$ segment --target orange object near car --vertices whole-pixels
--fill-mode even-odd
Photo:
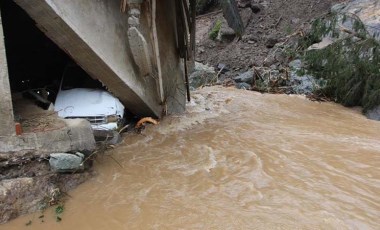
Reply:
[[[16,135],[21,135],[22,133],[22,128],[21,124],[17,122],[16,124],[15,122]]]

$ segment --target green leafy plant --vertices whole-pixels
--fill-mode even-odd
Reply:
[[[60,205],[57,205],[55,209],[56,219],[57,222],[60,222],[62,220],[61,215],[64,211],[64,207],[61,203]]]
[[[213,40],[215,40],[217,37],[222,25],[222,22],[218,19],[215,24],[210,33],[209,34],[209,38]]]
[[[314,43],[320,41],[322,37],[328,35],[339,39],[332,44],[322,49],[306,51],[303,58],[306,63],[306,71],[318,78],[327,80],[326,86],[319,90],[325,95],[335,99],[338,102],[346,106],[363,106],[364,112],[380,104],[380,46],[379,42],[368,34],[363,23],[357,18],[350,15],[341,16],[333,15],[328,19],[318,19],[313,24],[312,31],[301,44],[305,48]],[[344,20],[352,20],[353,24],[352,29],[347,37],[340,38],[338,34],[334,34],[338,17],[343,17]]]
[[[55,208],[55,212],[57,216],[58,215],[62,214],[64,210],[64,206],[63,205],[59,205]]]

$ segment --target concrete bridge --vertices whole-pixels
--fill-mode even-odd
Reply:
[[[138,116],[152,116],[159,117],[168,114],[184,112],[187,93],[186,80],[187,64],[191,62],[193,56],[195,33],[195,0],[85,0],[0,0],[0,7],[4,16],[3,6],[5,2],[21,7],[42,32],[93,78],[102,82],[111,93],[118,97],[128,110]],[[88,148],[82,145],[81,138],[87,136],[79,131],[72,137],[68,136],[69,131],[64,129],[53,132],[58,139],[48,139],[53,134],[45,133],[29,133],[17,136],[15,130],[15,121],[12,100],[12,95],[7,64],[6,47],[4,39],[2,16],[0,17],[0,152],[11,152],[36,149],[43,151],[68,151],[73,148],[80,149]],[[13,13],[8,11],[8,22],[13,20]],[[51,142],[65,144],[52,146]]]
[[[185,59],[190,60],[194,49],[189,34],[194,34],[194,24],[195,14],[191,17],[189,8],[195,6],[195,1],[190,1],[192,5],[186,0],[181,1],[173,0],[72,0],[14,0],[35,22],[39,29],[65,52],[93,78],[99,80],[133,113],[140,116],[154,116],[158,117],[168,113],[178,113],[184,111],[186,96],[186,72]],[[0,136],[14,135],[14,120],[13,116],[11,92],[9,84],[2,27],[0,23],[0,97],[0,112],[2,124],[0,131]]]

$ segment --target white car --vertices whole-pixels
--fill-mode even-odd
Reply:
[[[69,119],[81,118],[89,121],[94,131],[115,131],[123,125],[124,117],[124,106],[117,98],[105,90],[99,88],[100,82],[94,82],[85,72],[78,67],[69,66],[65,69],[58,94],[57,95],[55,103],[55,111],[58,112],[58,116],[62,118]]]

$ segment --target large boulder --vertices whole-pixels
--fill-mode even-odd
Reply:
[[[78,152],[74,154],[66,153],[54,153],[50,154],[49,164],[50,164],[52,170],[56,172],[75,172],[80,171],[84,169],[83,161],[85,156],[81,153]]]
[[[217,81],[217,74],[214,70],[214,68],[204,64],[197,62],[195,62],[195,66],[194,71],[190,74],[189,81],[189,85],[191,90],[194,90],[200,87],[207,85],[211,85],[216,83]]]
[[[334,5],[331,9],[332,13],[349,14],[354,15],[360,19],[366,27],[366,29],[370,35],[376,37],[380,42],[380,36],[379,32],[380,24],[380,7],[379,0],[351,0],[338,4]],[[345,20],[342,24],[343,27],[352,30],[355,25],[354,21],[349,19],[350,20]]]
[[[205,65],[199,62],[195,62],[194,68],[194,72],[199,71],[203,71],[212,73],[216,73],[215,72],[214,68],[208,65]]]
[[[289,81],[288,83],[291,87],[293,93],[300,94],[305,94],[307,95],[313,93],[315,89],[321,88],[320,83],[321,82],[323,82],[323,80],[319,80],[315,79],[312,75],[305,74],[300,76],[295,72],[292,71],[290,74]]]
[[[380,121],[380,106],[378,106],[366,112],[367,119],[368,118],[374,120]]]
[[[317,79],[313,76],[309,74],[301,74],[303,65],[302,61],[299,59],[295,59],[288,64],[290,71],[288,82],[287,84],[289,85],[292,93],[301,94],[307,94],[305,95],[311,94],[316,90],[323,88],[325,84],[326,83],[324,79]]]
[[[240,74],[236,77],[234,79],[235,82],[238,83],[243,83],[252,84],[254,80],[254,72],[250,70],[250,71],[245,72]]]
[[[219,41],[224,42],[229,42],[233,41],[236,36],[235,31],[231,28],[228,25],[226,20],[224,18],[222,21],[221,27],[218,34],[216,39]]]
[[[65,150],[68,151],[75,151],[90,150],[94,150],[96,147],[96,145],[91,125],[87,120],[83,119],[64,119],[64,121],[70,130],[68,134],[70,138],[71,143],[69,144],[72,146],[70,150]]]

